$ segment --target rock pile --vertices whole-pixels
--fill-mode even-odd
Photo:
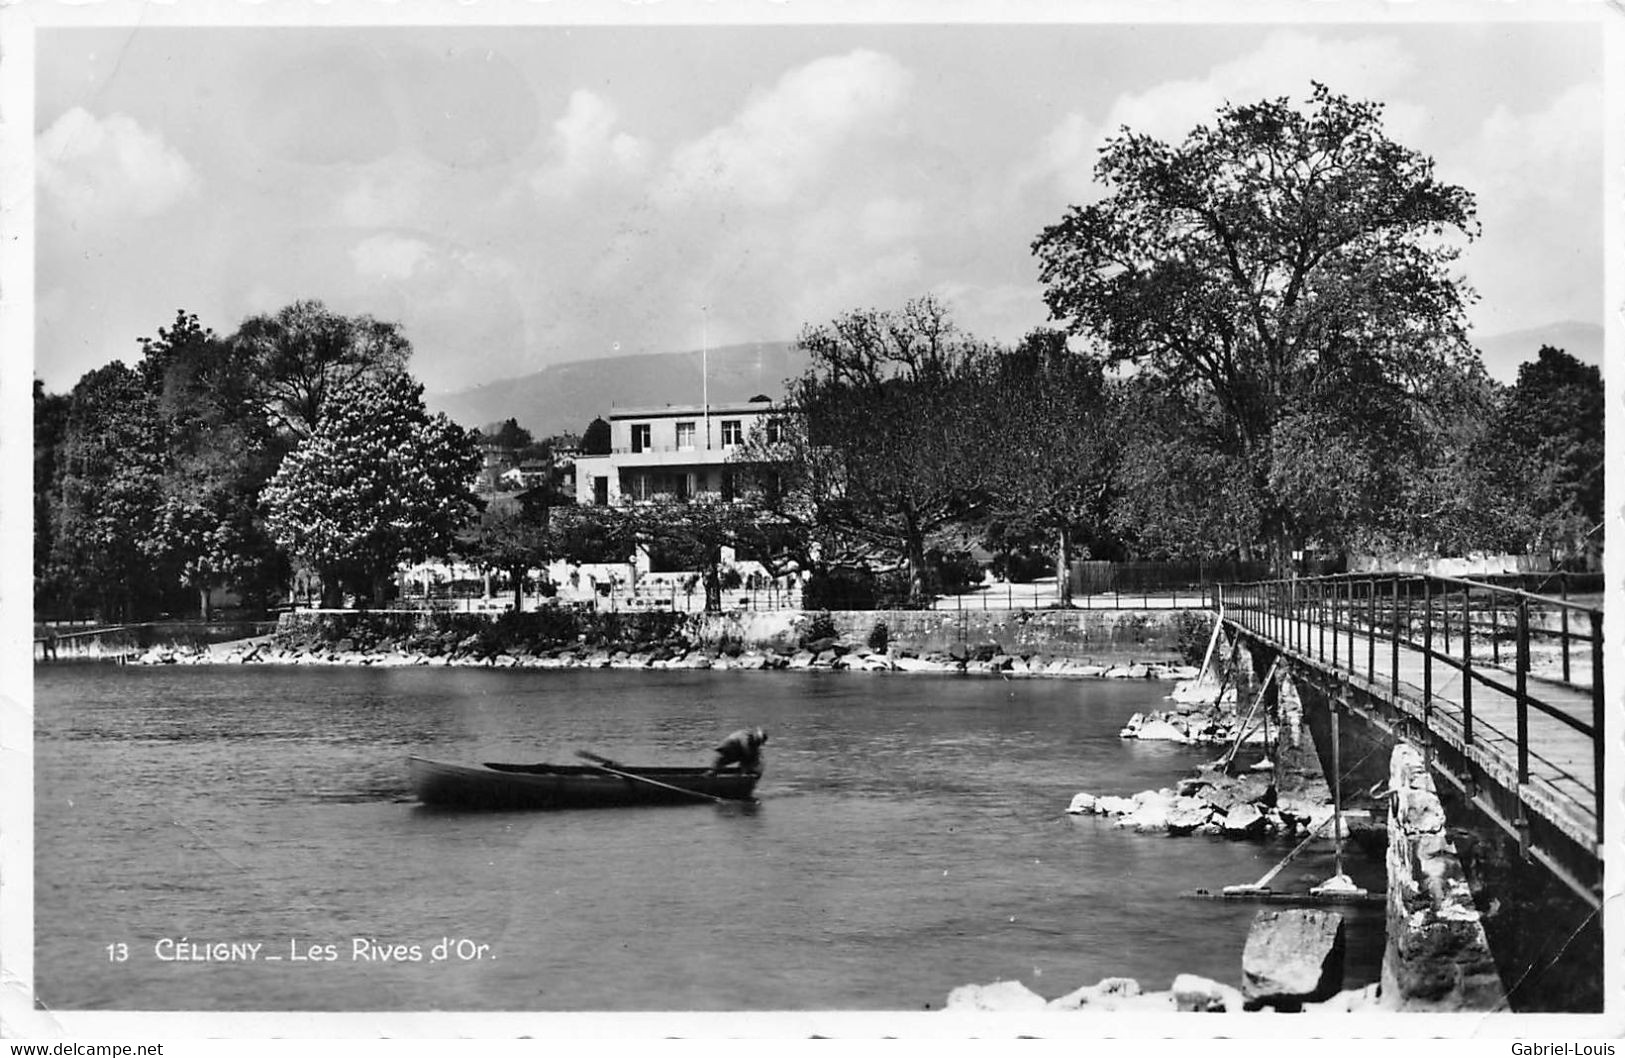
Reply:
[[[952,990],[943,1009],[958,1013],[1064,1011],[1164,1013],[1173,1012],[1238,1013],[1262,1009],[1262,1005],[1249,999],[1241,989],[1196,974],[1179,974],[1165,991],[1146,992],[1135,978],[1111,977],[1049,1001],[1017,981],[1000,981],[984,985],[964,985]],[[1340,992],[1322,1001],[1303,1000],[1294,1008],[1302,1011],[1328,1013],[1379,1010],[1379,986],[1375,984]]]
[[[1216,705],[1202,710],[1180,709],[1133,714],[1120,732],[1120,738],[1165,741],[1193,744],[1232,744],[1244,719],[1232,709]],[[1264,743],[1265,739],[1263,723],[1256,723],[1243,740],[1244,744]]]
[[[1144,832],[1184,836],[1197,833],[1238,839],[1274,836],[1289,837],[1302,836],[1329,820],[1334,810],[1330,802],[1278,797],[1272,776],[1260,772],[1228,777],[1211,765],[1195,776],[1181,781],[1176,787],[1138,793],[1130,797],[1077,793],[1066,810],[1073,815],[1091,814],[1112,818],[1114,826]]]

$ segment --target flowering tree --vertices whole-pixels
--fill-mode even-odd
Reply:
[[[478,511],[472,486],[481,458],[470,434],[441,415],[430,415],[422,404],[422,386],[404,373],[360,379],[343,389],[333,409],[285,460],[261,496],[270,530],[279,544],[320,573],[325,605],[337,605],[345,588],[381,602],[387,577],[400,565],[448,554],[455,547],[455,535]]]

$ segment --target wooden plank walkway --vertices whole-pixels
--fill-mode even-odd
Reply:
[[[1504,687],[1494,688],[1476,678],[1471,681],[1471,742],[1466,729],[1465,673],[1435,657],[1431,666],[1431,700],[1424,693],[1429,667],[1427,652],[1401,639],[1397,651],[1385,630],[1375,634],[1343,624],[1337,628],[1334,660],[1333,626],[1319,622],[1243,609],[1226,612],[1226,623],[1302,661],[1334,674],[1410,716],[1518,796],[1528,810],[1548,820],[1594,855],[1600,855],[1595,746],[1592,737],[1531,704],[1527,710],[1528,783],[1518,783],[1518,734],[1516,674],[1507,658],[1501,667],[1473,652],[1473,672]],[[1590,686],[1526,676],[1525,697],[1588,726],[1596,722]]]

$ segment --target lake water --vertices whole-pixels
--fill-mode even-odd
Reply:
[[[1157,990],[1185,971],[1239,985],[1241,952],[1256,906],[1180,899],[1180,891],[1255,880],[1290,847],[1138,834],[1064,812],[1074,792],[1127,793],[1169,785],[1214,751],[1117,738],[1131,712],[1156,707],[1167,686],[1142,682],[1016,680],[847,673],[200,667],[156,668],[64,663],[36,668],[36,994],[49,1008],[163,1010],[916,1010],[940,1007],[954,986],[1013,978],[1051,999],[1107,976],[1128,975]],[[632,763],[706,763],[718,737],[749,723],[771,731],[758,806],[681,806],[541,813],[453,813],[413,804],[404,769],[408,753],[453,760],[569,761],[583,747]],[[1379,911],[1349,911],[1349,988],[1376,979],[1382,941]],[[1330,853],[1300,856],[1274,885],[1298,889],[1331,875]],[[239,946],[234,962],[162,959],[215,942]],[[1381,865],[1353,858],[1351,874],[1380,888]]]

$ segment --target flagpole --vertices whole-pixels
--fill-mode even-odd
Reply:
[[[704,442],[705,450],[709,451],[711,447],[711,439],[709,423],[708,370],[708,306],[702,306],[702,409],[705,437]]]

